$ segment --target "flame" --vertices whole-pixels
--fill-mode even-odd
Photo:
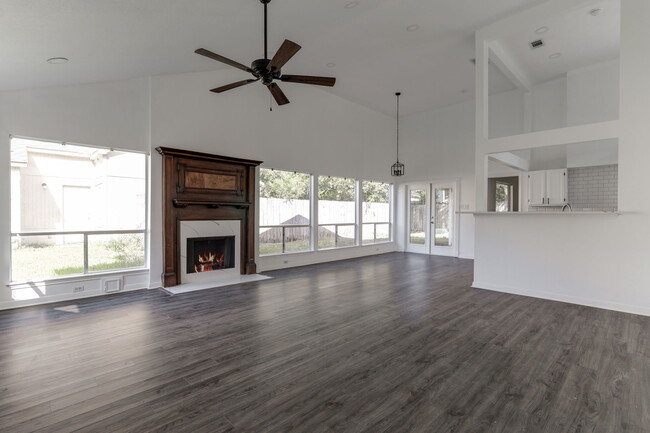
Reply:
[[[205,253],[198,254],[196,262],[199,264],[195,264],[194,267],[195,272],[206,272],[221,269],[224,267],[224,254],[219,255],[218,257],[216,253],[209,252]]]

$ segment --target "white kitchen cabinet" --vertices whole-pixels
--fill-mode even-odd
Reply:
[[[535,172],[530,172],[528,175],[528,198],[529,206],[541,206],[545,205],[546,193],[546,171],[537,171]]]
[[[561,206],[567,203],[567,192],[568,186],[567,173],[567,169],[558,169],[554,170],[549,170],[528,172],[528,202],[529,206]]]

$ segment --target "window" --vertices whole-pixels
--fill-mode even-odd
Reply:
[[[144,267],[146,262],[145,245],[146,215],[146,158],[144,154],[16,138],[11,138],[11,181],[12,281],[39,280],[104,271],[112,271]]]
[[[356,245],[356,184],[355,180],[334,177],[320,176],[318,183],[318,249],[325,249]]]
[[[495,210],[497,212],[511,212],[512,195],[511,194],[512,186],[508,184],[496,181],[496,186],[495,201],[496,199]]]
[[[434,188],[435,199],[434,218],[435,235],[434,242],[434,246],[452,246],[452,235],[453,215],[452,208],[453,208],[451,200],[452,192],[452,188]]]
[[[362,242],[364,245],[382,242],[388,242],[390,238],[390,185],[385,183],[362,181]]]
[[[260,210],[259,249],[260,255],[267,255],[291,252],[309,251],[311,234],[310,219],[310,182],[311,176],[307,174],[267,169],[260,169]]]
[[[412,244],[426,245],[426,239],[425,227],[426,221],[426,201],[427,191],[423,189],[415,189],[410,190],[409,199],[409,210],[410,214],[409,221],[409,242]]]

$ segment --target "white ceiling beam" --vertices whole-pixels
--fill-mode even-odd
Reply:
[[[490,154],[489,158],[500,163],[505,166],[526,172],[530,171],[530,160],[525,159],[518,156],[510,152],[504,152],[502,153]]]
[[[489,44],[490,53],[489,57],[493,64],[519,89],[525,92],[532,92],[533,83],[531,79],[520,65],[518,61],[505,51],[501,45],[496,41],[494,41]]]

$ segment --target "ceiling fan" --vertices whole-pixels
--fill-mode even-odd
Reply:
[[[212,92],[219,93],[246,85],[260,80],[268,89],[278,105],[284,105],[289,103],[288,99],[274,80],[292,83],[299,83],[332,87],[335,83],[336,78],[299,75],[292,75],[282,74],[281,68],[300,50],[301,46],[289,40],[285,40],[272,59],[268,60],[268,40],[267,7],[271,0],[259,0],[264,6],[264,58],[253,61],[250,68],[244,65],[203,48],[196,49],[196,53],[245,71],[251,74],[255,77],[212,89]]]

